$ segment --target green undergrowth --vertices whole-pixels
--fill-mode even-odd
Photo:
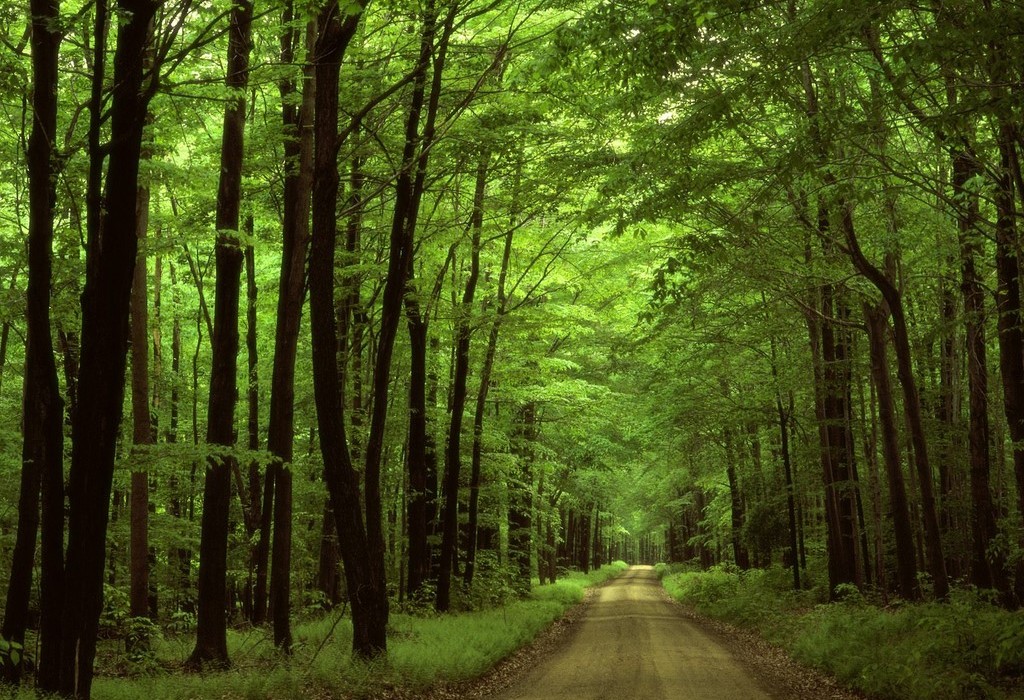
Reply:
[[[669,594],[704,615],[757,631],[761,636],[785,649],[798,661],[831,674],[847,685],[884,700],[1024,699],[1024,612],[1008,612],[992,604],[974,590],[956,590],[946,603],[891,604],[887,607],[867,600],[852,586],[840,602],[823,603],[821,590],[792,592],[789,571],[778,568],[740,572],[717,567],[705,572],[673,572],[662,566],[658,571]]]
[[[118,664],[111,660],[119,655],[108,648],[102,671],[94,681],[93,696],[96,700],[187,700],[203,698],[262,700],[277,698],[355,698],[372,696],[396,687],[416,692],[436,684],[474,678],[529,641],[583,598],[585,588],[604,581],[622,572],[627,566],[619,561],[585,575],[574,571],[552,585],[535,586],[528,597],[485,610],[439,615],[392,612],[389,630],[387,659],[367,664],[351,658],[351,620],[345,615],[335,615],[295,625],[295,654],[284,660],[274,649],[267,629],[229,632],[229,649],[233,664],[231,670],[198,674],[184,673],[181,668],[194,640],[190,635],[157,638],[153,642],[153,653],[147,663]],[[20,697],[34,697],[25,691]]]

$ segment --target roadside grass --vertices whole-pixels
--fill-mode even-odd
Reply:
[[[392,612],[389,630],[389,653],[386,660],[367,663],[353,659],[350,652],[352,631],[349,617],[335,615],[299,624],[294,627],[295,647],[291,659],[282,658],[272,645],[267,629],[233,630],[228,634],[232,665],[230,670],[197,674],[181,672],[181,664],[191,650],[193,637],[185,635],[154,639],[152,656],[146,663],[113,663],[114,652],[107,650],[106,669],[94,682],[93,698],[99,700],[187,700],[204,698],[262,700],[277,698],[361,698],[396,688],[416,692],[440,683],[474,679],[533,638],[582,599],[586,587],[600,583],[624,571],[626,564],[617,561],[587,575],[573,571],[557,583],[534,587],[528,597],[488,609],[444,615]]]
[[[851,587],[840,602],[826,603],[822,589],[793,592],[788,570],[778,568],[742,572],[716,567],[706,572],[658,570],[668,594],[704,615],[750,629],[786,650],[797,661],[832,674],[848,686],[885,700],[943,700],[1024,698],[1024,612],[1009,612],[992,604],[975,590],[956,589],[947,603],[896,603],[884,607],[867,599]]]

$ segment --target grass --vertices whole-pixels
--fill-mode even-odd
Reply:
[[[1024,698],[1024,612],[1009,612],[992,604],[974,590],[956,590],[947,603],[896,604],[885,607],[869,602],[854,589],[840,603],[823,603],[821,590],[795,592],[789,589],[788,571],[776,568],[765,571],[739,572],[716,567],[707,572],[676,572],[660,569],[668,593],[702,614],[753,630],[788,651],[796,660],[834,675],[847,685],[884,700],[943,700]]]
[[[156,639],[153,645],[153,657],[147,665],[126,665],[118,649],[107,644],[93,690],[94,700],[184,700],[212,698],[251,700],[300,697],[317,698],[360,698],[391,688],[420,691],[439,683],[475,678],[533,638],[583,598],[585,588],[611,578],[627,567],[620,561],[585,575],[574,572],[553,584],[535,586],[528,597],[491,609],[438,616],[392,613],[389,631],[388,659],[367,664],[351,658],[351,623],[347,617],[332,616],[296,625],[294,632],[296,645],[292,659],[283,659],[274,649],[267,630],[230,631],[229,646],[233,667],[226,671],[187,675],[180,670],[181,663],[191,650],[192,636],[186,635]]]

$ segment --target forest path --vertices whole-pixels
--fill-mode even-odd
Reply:
[[[568,641],[507,690],[493,697],[499,700],[626,700],[633,698],[648,700],[765,700],[772,697],[736,659],[731,652],[683,616],[678,608],[667,598],[652,567],[634,566],[601,589]]]

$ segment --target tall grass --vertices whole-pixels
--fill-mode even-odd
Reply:
[[[229,643],[234,667],[227,671],[202,674],[184,674],[177,668],[191,649],[191,638],[162,639],[153,649],[157,659],[146,674],[132,678],[99,676],[94,683],[93,697],[97,700],[185,700],[204,698],[260,700],[301,697],[355,698],[368,696],[392,687],[418,692],[438,683],[465,680],[481,675],[503,658],[525,644],[582,599],[586,587],[615,576],[627,567],[618,561],[586,575],[573,573],[553,584],[535,587],[527,598],[492,609],[439,616],[392,613],[389,629],[388,659],[368,664],[351,658],[351,624],[349,618],[329,617],[295,626],[295,651],[291,659],[281,659],[263,630],[231,633]]]
[[[688,572],[665,575],[662,582],[670,595],[705,615],[750,629],[785,648],[796,660],[832,674],[847,685],[886,700],[950,700],[1024,698],[1024,613],[999,609],[973,590],[957,590],[947,603],[903,604],[887,607],[871,604],[853,590],[841,602],[828,604],[820,601],[820,592],[794,592],[788,589],[788,573],[781,569],[741,572],[715,568],[707,572]]]

